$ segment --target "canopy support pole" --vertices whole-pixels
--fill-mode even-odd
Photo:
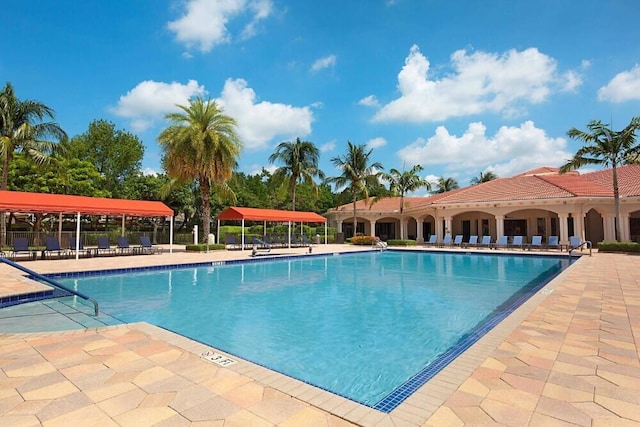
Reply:
[[[58,222],[59,220],[58,227],[58,241],[61,242],[62,238],[62,217],[63,215],[61,211],[59,214]]]
[[[328,238],[327,226],[327,222],[323,223],[325,224],[325,231],[324,235],[325,234],[324,239],[325,247],[328,243],[328,239],[327,236]]]
[[[245,224],[244,217],[241,221],[241,237],[242,241],[241,246],[241,250],[244,250],[245,242],[245,233],[244,228]]]
[[[216,239],[216,243],[219,244],[220,242],[220,221],[218,218],[217,223],[217,228]]]
[[[290,221],[288,221],[288,247],[290,250],[291,246],[291,226],[292,222]]]
[[[76,232],[75,241],[76,239],[75,246],[75,255],[77,261],[79,258],[79,252],[80,232],[80,212],[78,212],[76,218]]]
[[[125,235],[125,215],[122,215],[121,226],[121,236],[124,237]]]
[[[173,252],[173,230],[174,220],[172,215],[170,218],[170,228],[169,245],[170,243],[169,253],[172,254]]]

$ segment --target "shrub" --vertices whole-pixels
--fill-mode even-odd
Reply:
[[[604,241],[598,243],[597,247],[600,252],[613,252],[636,253],[640,253],[640,244],[635,242],[624,242],[608,241]]]
[[[376,240],[377,242],[378,238],[374,236],[355,235],[354,237],[350,238],[350,243],[356,245],[372,245]]]
[[[406,240],[395,239],[391,239],[386,242],[390,246],[416,246],[416,242],[417,241],[408,239],[410,240],[404,239]]]
[[[209,251],[215,250],[225,250],[226,248],[224,244],[215,244],[211,245],[201,244],[193,245],[195,244],[190,244],[185,247],[186,251],[199,252],[203,252],[207,251],[207,247]]]

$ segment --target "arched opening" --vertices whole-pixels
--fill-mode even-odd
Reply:
[[[592,242],[594,246],[599,242],[604,241],[604,232],[603,219],[601,215],[598,211],[594,209],[590,209],[587,213],[585,217],[585,239]]]

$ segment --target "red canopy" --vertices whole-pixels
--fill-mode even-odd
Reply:
[[[29,213],[33,212],[56,213],[75,213],[101,215],[126,215],[142,217],[161,216],[173,216],[173,210],[160,201],[149,201],[118,199],[98,198],[81,196],[9,191],[0,191],[0,210],[4,211]]]
[[[319,214],[312,212],[289,211],[283,210],[265,209],[241,207],[229,207],[218,215],[218,220],[241,220],[264,221],[285,222],[290,221],[295,222],[318,223],[326,223],[327,219]]]

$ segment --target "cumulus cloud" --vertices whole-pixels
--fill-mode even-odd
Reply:
[[[249,38],[255,34],[258,23],[270,16],[273,10],[272,0],[188,0],[185,4],[184,14],[179,18],[167,24],[167,28],[175,34],[177,40],[189,48],[195,48],[205,53],[210,51],[216,45],[228,43],[232,37],[228,28],[229,21],[248,19],[241,33],[240,38]]]
[[[536,128],[532,121],[526,121],[518,127],[503,126],[492,136],[486,135],[486,127],[480,122],[471,123],[462,136],[451,135],[443,125],[436,129],[435,134],[427,139],[420,138],[409,145],[399,150],[399,157],[408,164],[421,164],[427,171],[429,165],[446,165],[449,171],[464,173],[470,171],[491,169],[499,176],[510,176],[542,165],[559,166],[572,156],[566,149],[567,142],[562,138],[550,138],[543,129]]]
[[[336,146],[336,142],[334,141],[330,141],[320,146],[319,150],[324,153],[334,151]]]
[[[311,124],[313,120],[313,113],[309,107],[297,107],[290,105],[265,101],[258,101],[255,91],[247,85],[246,81],[242,79],[228,79],[225,83],[221,95],[217,100],[224,110],[226,114],[236,119],[238,126],[238,131],[246,149],[266,148],[267,144],[275,137],[288,138],[303,137],[311,133]]]
[[[479,51],[471,53],[464,49],[454,52],[450,57],[452,72],[439,79],[429,76],[431,66],[430,62],[420,51],[418,45],[413,45],[398,76],[398,87],[400,97],[383,106],[374,116],[373,121],[404,121],[415,122],[436,121],[488,112],[505,113],[522,110],[523,105],[543,102],[550,96],[552,89],[573,90],[581,83],[578,74],[569,72],[558,76],[556,60],[532,48],[521,51],[513,49],[502,54],[490,53]]]
[[[325,69],[335,67],[337,60],[336,55],[330,55],[316,60],[311,67],[311,72],[316,72]]]
[[[365,145],[366,145],[368,149],[373,149],[385,146],[387,142],[384,138],[380,137],[377,137],[367,141]]]
[[[176,104],[185,105],[191,97],[205,95],[204,86],[199,85],[196,80],[191,80],[186,84],[175,82],[167,83],[148,80],[140,83],[120,98],[116,106],[110,109],[115,115],[130,119],[131,126],[135,132],[143,132],[152,126],[168,112],[176,110]]]
[[[598,99],[602,101],[608,101],[616,103],[619,103],[631,100],[640,100],[640,65],[637,65],[630,70],[619,73],[606,85],[602,87],[598,90]]]
[[[378,107],[381,105],[375,96],[376,95],[370,95],[358,101],[358,104],[361,105],[369,107]]]

